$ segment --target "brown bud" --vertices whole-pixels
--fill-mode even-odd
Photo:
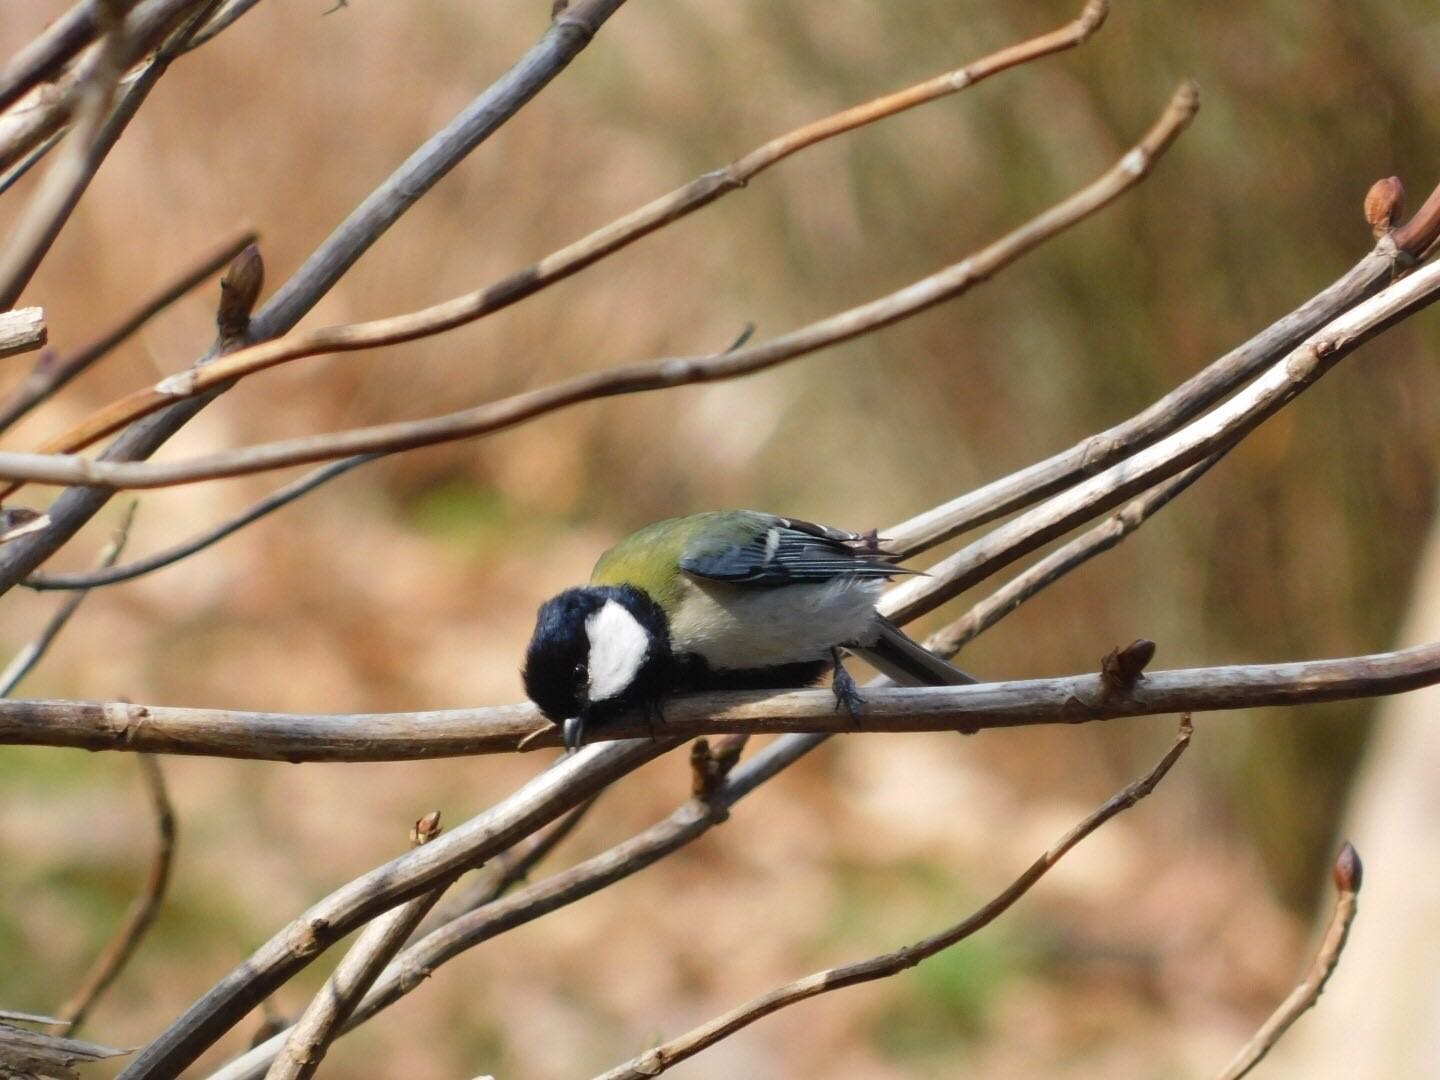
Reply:
[[[1363,875],[1363,866],[1357,852],[1349,841],[1344,841],[1333,867],[1333,880],[1337,891],[1353,893],[1360,891]]]
[[[46,528],[51,522],[47,514],[25,507],[2,507],[0,511],[0,545]]]
[[[418,847],[436,838],[443,831],[440,822],[441,814],[440,810],[432,810],[414,823],[410,835],[410,840],[412,847]]]
[[[263,259],[257,245],[251,244],[235,257],[220,282],[221,294],[216,317],[217,326],[222,340],[230,340],[243,335],[248,327],[251,314],[263,287],[264,275]]]
[[[1390,232],[1394,227],[1403,210],[1404,196],[1404,186],[1398,177],[1393,176],[1378,180],[1371,186],[1364,200],[1364,215],[1374,235],[1378,238]]]
[[[1101,664],[1101,676],[1107,688],[1114,690],[1131,690],[1155,654],[1156,643],[1147,639],[1137,639],[1123,648],[1117,647],[1103,658]]]

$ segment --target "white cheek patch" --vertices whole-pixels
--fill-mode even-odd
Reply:
[[[588,694],[592,703],[613,699],[630,686],[644,661],[650,645],[649,635],[627,608],[613,600],[607,600],[602,607],[587,617],[585,625],[590,645],[588,660]]]

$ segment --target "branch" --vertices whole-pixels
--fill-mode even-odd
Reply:
[[[39,307],[29,307],[0,313],[0,359],[41,348],[49,338],[44,309]]]
[[[213,545],[272,512],[285,506],[318,487],[358,466],[375,460],[382,455],[372,454],[345,458],[321,467],[278,490],[236,516],[182,543],[133,562],[104,569],[72,572],[35,573],[21,583],[35,591],[76,590],[107,586],[134,579],[174,564]]]
[[[598,1080],[636,1080],[656,1076],[769,1014],[820,994],[896,975],[973,935],[1004,913],[1078,843],[1114,817],[1150,794],[1189,745],[1192,729],[1186,715],[1174,744],[1147,775],[1125,787],[1062,837],[995,898],[967,918],[941,932],[893,952],[817,973],[782,986],[654,1048],[603,1074]]]
[[[245,248],[257,240],[257,233],[246,230],[210,251],[113,328],[68,357],[56,359],[52,356],[42,356],[31,375],[0,405],[0,431],[4,431],[127,339],[163,310],[222,269]]]
[[[1205,460],[1132,500],[1105,520],[1056,550],[1017,575],[953,622],[927,639],[926,648],[947,660],[955,657],[965,645],[1000,621],[1042,590],[1098,555],[1118,545],[1152,516],[1202,476],[1221,459],[1223,452]]]
[[[858,724],[836,709],[826,690],[706,692],[671,696],[656,726],[660,741],[726,733],[930,731],[963,731],[1050,724],[1071,724],[1165,713],[1219,711],[1355,699],[1399,693],[1440,682],[1440,642],[1396,651],[1341,659],[1170,670],[1150,673],[1125,693],[1111,693],[1100,673],[956,686],[870,689]],[[293,714],[92,702],[0,699],[0,745],[39,745],[283,761],[395,761],[510,752],[561,746],[560,731],[528,703],[426,712],[338,714]],[[605,723],[587,737],[600,742],[649,739],[647,720],[636,714]]]
[[[578,805],[562,817],[514,847],[503,852],[486,865],[486,873],[470,886],[434,912],[433,924],[445,923],[486,905],[508,892],[514,885],[525,880],[531,871],[567,837],[571,834],[595,804],[596,800],[592,799]]]
[[[316,329],[265,342],[199,368],[194,368],[135,392],[92,415],[42,448],[45,453],[74,452],[181,397],[193,396],[216,386],[296,359],[405,343],[462,326],[516,303],[741,188],[770,167],[818,143],[969,88],[997,73],[1082,44],[1099,27],[1108,12],[1108,0],[1090,0],[1081,15],[1064,27],[997,52],[963,67],[803,126],[774,139],[727,166],[704,175],[487,288],[407,314],[343,326]]]
[[[882,608],[890,618],[904,619],[922,603],[927,610],[973,586],[997,570],[1081,524],[1208,457],[1232,446],[1314,383],[1343,358],[1397,322],[1417,312],[1440,297],[1440,264],[1432,264],[1397,282],[1333,320],[1233,397],[1169,436],[1010,521],[931,567],[928,576],[912,578],[889,591]]]
[[[425,143],[361,203],[269,301],[250,323],[249,338],[263,340],[289,331],[379,237],[450,170],[503,125],[576,57],[625,0],[579,0],[558,17],[523,58]],[[92,486],[65,491],[48,509],[52,527],[0,550],[0,594],[8,590],[33,571],[99,511],[110,498],[110,492]],[[136,460],[150,456],[223,390],[217,387],[208,395],[179,402],[126,430],[102,455],[107,460]],[[199,362],[213,358],[215,349]]]
[[[386,911],[478,865],[594,795],[615,780],[678,744],[673,739],[649,739],[590,746],[563,758],[512,795],[444,835],[344,885],[291,922],[226,977],[142,1051],[121,1076],[126,1080],[176,1076],[269,994],[300,971],[337,940]]]
[[[59,1011],[59,1024],[73,1031],[78,1029],[101,996],[122,972],[157,916],[169,882],[176,840],[176,820],[157,758],[142,753],[138,758],[156,820],[157,846],[141,893],[131,905],[111,941],[96,959],[77,990]]]
[[[1357,909],[1357,899],[1362,880],[1362,865],[1355,849],[1347,841],[1342,847],[1333,869],[1333,879],[1337,893],[1334,911],[1309,972],[1226,1067],[1218,1075],[1217,1080],[1237,1080],[1246,1075],[1261,1061],[1301,1015],[1315,1004],[1338,963]]]
[[[787,735],[775,740],[704,793],[688,799],[671,815],[635,836],[560,873],[470,911],[457,914],[398,955],[343,1028],[348,1033],[423,984],[437,967],[487,940],[591,895],[649,866],[705,834],[713,826],[725,822],[730,806],[823,742],[827,736]],[[222,1066],[208,1080],[259,1080],[286,1038],[282,1032]]]
[[[0,674],[0,698],[9,697],[18,685],[40,661],[87,596],[88,589],[68,596],[53,615],[37,638],[22,648]],[[132,503],[113,538],[102,553],[99,563],[101,567],[112,566],[124,549],[137,504]]]
[[[1066,450],[966,494],[919,517],[887,537],[887,548],[906,559],[985,523],[1024,508],[1158,441],[1218,402],[1329,323],[1392,283],[1397,273],[1414,265],[1440,236],[1440,189],[1439,185],[1407,225],[1381,238],[1375,249],[1323,291],[1219,359],[1137,415]]]
[[[368,925],[293,1027],[267,1076],[269,1080],[307,1080],[314,1075],[341,1026],[381,972],[448,887],[453,878],[381,915]],[[439,811],[433,811],[418,821],[412,830],[412,848],[426,844],[440,834]]]
[[[0,311],[13,307],[115,141],[106,137],[106,122],[117,85],[127,63],[131,47],[124,28],[123,0],[102,0],[94,6],[95,18],[105,26],[106,34],[93,71],[81,84],[76,126],[63,153],[44,178],[0,254]]]
[[[75,113],[86,83],[94,77],[103,60],[97,47],[69,67],[38,101],[25,103],[0,115],[0,169],[8,169],[62,131]],[[193,10],[207,4],[210,0],[144,0],[131,6],[132,0],[117,0],[118,6],[131,8],[124,20],[122,32],[132,44],[130,56],[140,56],[164,48],[163,43]],[[133,85],[143,81],[154,60],[137,74],[128,76],[124,81]],[[102,10],[104,5],[95,4],[92,10]],[[91,31],[87,43],[94,40],[95,34]]]
[[[103,0],[83,0],[48,26],[44,32],[16,53],[0,74],[0,111],[8,108],[37,85],[58,75],[66,63],[93,41],[100,31],[103,17]],[[122,9],[130,7],[134,0],[122,4]]]
[[[771,341],[722,354],[671,358],[582,375],[485,405],[419,421],[400,422],[266,444],[164,464],[98,462],[72,455],[0,453],[0,475],[11,479],[115,488],[158,487],[237,475],[366,452],[393,452],[496,432],[564,407],[605,397],[740,377],[879,330],[963,294],[1044,242],[1113,202],[1147,175],[1157,159],[1191,120],[1199,103],[1192,83],[1183,83],[1148,134],[1116,164],[1093,183],[972,256],[886,296],[819,321]]]
[[[55,148],[64,136],[66,130],[56,130],[42,141],[21,160],[0,175],[0,197],[12,188]]]

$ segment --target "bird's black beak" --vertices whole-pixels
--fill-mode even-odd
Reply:
[[[579,715],[566,719],[563,724],[563,739],[567,752],[575,752],[580,748],[583,742],[586,719],[583,709]]]

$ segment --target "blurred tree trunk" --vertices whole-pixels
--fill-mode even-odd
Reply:
[[[1380,709],[1378,729],[1354,787],[1347,833],[1364,855],[1366,871],[1359,912],[1346,953],[1314,1016],[1301,1022],[1276,1056],[1286,1075],[1316,1080],[1345,1077],[1440,1077],[1440,686],[1385,700]],[[1412,593],[1412,606],[1402,634],[1405,643],[1440,638],[1440,523],[1433,523]]]

